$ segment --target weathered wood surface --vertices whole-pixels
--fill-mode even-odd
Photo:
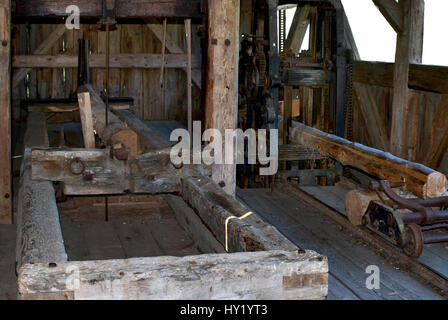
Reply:
[[[46,54],[55,44],[63,35],[67,29],[66,28],[65,24],[61,24],[56,27],[50,35],[34,50],[33,54],[37,55],[42,54]],[[15,70],[12,83],[13,87],[17,87],[20,83],[30,71],[30,68],[20,68],[22,69]]]
[[[409,63],[422,63],[423,47],[424,9],[424,0],[403,0],[399,2],[399,6],[403,14],[403,22],[402,31],[397,36],[397,41],[394,72],[394,86],[392,110],[392,119],[390,147],[390,152],[395,155],[402,158],[413,160],[409,150],[412,146],[408,142],[406,138],[409,133],[416,129],[411,125],[410,116],[410,108],[408,104],[409,88]]]
[[[2,67],[0,73],[0,136],[2,140],[0,151],[0,224],[8,224],[13,223],[11,198],[12,200],[11,167],[11,110],[10,65],[11,37],[10,32],[11,24],[10,19],[11,9],[9,1],[2,1],[0,4],[0,42],[2,42],[0,49],[0,64]]]
[[[402,32],[403,20],[403,13],[401,9],[399,4],[394,0],[373,0],[374,3],[385,18],[396,32],[398,33]]]
[[[95,149],[95,140],[93,122],[90,95],[87,91],[82,93],[78,93],[79,107],[83,136],[84,144],[84,148],[91,149]]]
[[[202,222],[198,215],[194,211],[194,210],[185,203],[181,197],[172,195],[166,195],[164,196],[175,215],[178,222],[188,233],[192,238],[197,248],[204,253],[224,253],[225,249],[222,244],[218,242],[211,232]]]
[[[24,265],[19,272],[19,293],[25,298],[29,299],[45,297],[46,294],[60,294],[60,298],[66,297],[77,300],[88,299],[110,299],[114,300],[131,299],[185,299],[189,300],[204,299],[236,299],[240,300],[253,299],[324,299],[328,291],[328,260],[324,257],[310,250],[304,253],[280,251],[259,252],[189,256],[181,258],[171,257],[139,258],[123,260],[108,260],[61,263],[52,268],[46,264]],[[74,269],[79,273],[79,284],[74,281]],[[73,273],[66,273],[69,269]]]
[[[291,129],[291,138],[294,143],[300,144],[314,149],[337,160],[347,166],[353,166],[381,179],[386,179],[393,183],[405,183],[407,190],[420,197],[437,197],[446,194],[447,180],[446,176],[441,173],[422,165],[398,158],[389,153],[374,149],[309,127],[297,122],[293,122]]]
[[[78,93],[82,93],[86,92],[90,94],[93,120],[93,125],[96,132],[105,144],[113,144],[117,142],[121,142],[127,146],[130,150],[131,155],[138,155],[138,137],[135,132],[125,126],[121,120],[114,114],[110,111],[108,111],[108,123],[106,123],[106,106],[100,96],[95,91],[90,84],[79,87]]]
[[[116,14],[117,18],[134,18],[157,17],[185,17],[198,18],[202,16],[200,9],[200,0],[187,1],[179,0],[167,0],[163,1],[155,0],[116,0],[116,6],[117,10]],[[23,0],[12,0],[14,10],[12,14],[16,17],[66,17],[71,14],[66,12],[67,7],[74,4],[72,0],[59,0],[56,2],[52,0],[33,0],[32,5],[29,1]],[[102,18],[102,2],[98,0],[77,0],[76,3],[80,10],[81,17],[90,18]]]
[[[112,54],[110,57],[110,68],[141,68],[143,69],[158,68],[163,64],[164,68],[186,68],[188,64],[187,54],[166,54],[163,61],[161,54]],[[72,55],[15,55],[12,62],[14,68],[78,68],[78,56]],[[89,57],[89,68],[105,68],[105,64],[106,56],[103,54],[91,54]],[[195,63],[196,59],[191,62]],[[199,66],[193,66],[197,68]]]
[[[441,93],[448,93],[448,84],[446,80],[448,76],[448,67],[443,66],[427,65],[415,64],[411,63],[409,67],[409,87],[416,90],[420,90]],[[353,81],[391,88],[393,87],[393,77],[394,63],[363,61],[355,61],[354,64]]]
[[[281,250],[295,250],[298,248],[294,245],[282,235],[272,226],[266,223],[254,212],[250,215],[243,219],[237,219],[248,214],[251,210],[228,194],[217,184],[211,179],[207,177],[187,177],[182,180],[182,197],[198,214],[203,222],[213,234],[218,241],[231,252],[246,251]],[[227,222],[227,243],[226,240],[226,220]]]
[[[28,117],[27,126],[27,130],[25,136],[25,149],[21,172],[17,218],[17,231],[16,256],[17,268],[23,265],[34,263],[44,263],[63,262],[67,261],[67,256],[64,245],[56,202],[54,189],[52,182],[46,181],[33,181],[31,175],[31,147],[35,147],[39,146],[43,147],[48,146],[48,137],[46,131],[45,115],[41,113],[30,113]]]
[[[240,37],[239,32],[239,10],[240,0],[231,1],[211,0],[208,4],[208,47],[207,72],[207,86],[205,108],[206,129],[212,128],[220,131],[223,136],[225,130],[235,128],[237,123],[238,95],[238,70],[239,48]],[[236,181],[236,164],[215,164],[212,168],[212,174],[213,180],[224,185],[224,190],[231,195],[235,195]],[[223,147],[223,154],[225,154],[224,145]]]
[[[118,116],[119,119],[125,123],[127,127],[128,127],[138,134],[140,141],[144,148],[145,153],[146,152],[168,148],[172,145],[169,141],[160,136],[160,134],[153,130],[142,120],[130,111],[124,110],[115,110],[114,114]]]
[[[94,149],[90,150],[80,149],[44,149],[34,148],[32,152],[32,174],[34,180],[58,181],[64,183],[65,195],[97,195],[110,194],[141,193],[152,194],[181,192],[181,178],[185,176],[199,175],[205,172],[195,165],[185,165],[177,170],[170,161],[170,149],[166,149],[144,154],[136,157],[132,157],[127,161],[122,161],[110,156],[110,149]]]
[[[286,40],[285,48],[285,52],[290,52],[294,54],[298,53],[301,47],[308,27],[310,22],[309,17],[310,9],[310,5],[306,5],[302,7],[298,7],[295,13],[292,23],[290,31]]]
[[[79,111],[79,103],[72,103],[66,102],[68,103],[49,103],[47,104],[43,103],[29,104],[27,108],[29,112],[36,112],[55,113],[72,112]],[[128,110],[130,107],[130,103],[124,102],[109,102],[109,110]]]

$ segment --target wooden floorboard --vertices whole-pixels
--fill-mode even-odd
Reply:
[[[270,223],[277,227],[283,234],[302,248],[315,250],[329,257],[330,271],[330,286],[328,299],[385,299],[389,300],[404,299],[440,299],[438,295],[407,274],[396,269],[375,253],[356,237],[335,225],[329,218],[308,204],[290,195],[277,192],[271,194],[268,190],[260,189],[238,190],[238,196],[248,205]],[[381,285],[379,290],[367,290],[365,283],[367,276],[366,267],[370,265],[377,265],[381,272]],[[338,193],[334,193],[336,199]]]

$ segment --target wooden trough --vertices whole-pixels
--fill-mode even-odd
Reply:
[[[163,171],[159,164],[166,156],[165,149],[131,158],[125,161],[103,156],[109,149],[70,150],[49,148],[44,114],[30,112],[25,140],[25,158],[22,166],[17,223],[17,267],[19,299],[265,299],[324,299],[328,291],[328,262],[326,257],[314,252],[300,249],[248,208],[227,194],[199,168],[191,166],[175,169],[170,162],[165,164]],[[151,194],[164,194],[179,224],[191,238],[202,254],[177,257],[172,256],[140,257],[125,259],[78,261],[71,261],[66,250],[52,181],[64,182],[66,193],[77,196],[83,194],[83,190],[97,191],[105,189],[114,194],[138,193]],[[86,170],[97,170],[91,179],[83,179],[67,170],[74,156],[82,160]],[[151,140],[152,146],[146,146],[146,151],[153,149],[157,138],[149,139],[136,132],[142,141]]]

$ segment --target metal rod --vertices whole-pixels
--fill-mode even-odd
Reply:
[[[106,99],[105,103],[106,107],[106,126],[108,125],[109,119],[109,73],[110,51],[110,28],[109,24],[106,24]],[[109,221],[108,196],[105,196],[105,218],[106,222]]]

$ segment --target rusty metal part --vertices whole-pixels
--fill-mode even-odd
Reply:
[[[448,242],[448,234],[444,234],[430,235],[425,234],[423,237],[423,242],[424,244],[437,243]]]
[[[369,186],[370,189],[376,191],[383,191],[386,195],[388,197],[401,208],[407,209],[414,212],[406,214],[403,218],[405,223],[430,224],[434,224],[434,223],[448,220],[448,212],[442,211],[434,212],[431,207],[436,207],[437,203],[441,206],[448,204],[448,197],[444,197],[424,200],[418,199],[407,199],[400,196],[393,191],[389,181],[385,180],[379,181],[372,181]]]
[[[406,243],[403,248],[404,252],[409,256],[415,257],[416,258],[420,256],[422,252],[423,248],[423,236],[419,226],[416,224],[410,224],[406,226],[405,231],[406,239]]]
[[[110,148],[110,157],[112,158],[116,157],[115,158],[119,160],[124,161],[128,160],[130,155],[130,149],[127,147],[122,143],[120,143],[118,148],[116,145],[112,145]]]
[[[72,174],[76,175],[80,175],[84,172],[86,167],[84,162],[78,157],[75,157],[77,158],[72,159],[69,164],[69,169]]]

